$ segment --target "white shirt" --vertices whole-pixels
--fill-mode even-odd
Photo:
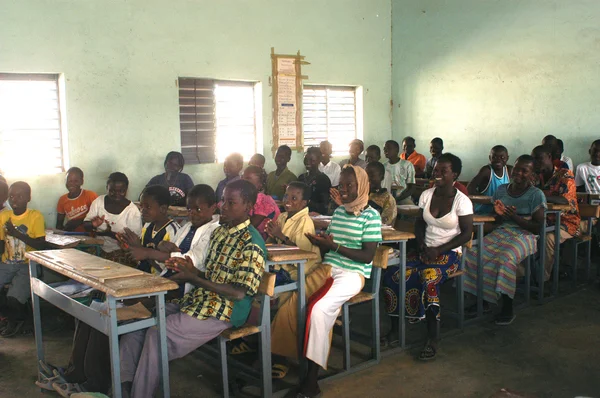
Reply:
[[[461,192],[457,190],[450,212],[442,217],[438,218],[433,217],[430,212],[430,206],[435,188],[431,188],[424,191],[421,195],[419,201],[419,208],[423,209],[423,217],[427,225],[425,236],[425,243],[427,247],[438,247],[450,241],[460,234],[459,217],[471,214],[473,214],[473,205],[470,199]],[[451,249],[461,253],[461,247]]]
[[[600,166],[595,166],[590,163],[592,162],[587,162],[578,165],[575,176],[575,180],[576,186],[584,185],[587,193],[594,194],[600,194]]]
[[[109,213],[105,208],[105,199],[107,195],[101,195],[93,201],[87,214],[84,221],[90,221],[96,216],[100,217],[104,216],[105,220],[111,225],[111,231],[116,233],[123,232],[126,227],[140,237],[142,228],[142,221],[140,212],[136,205],[132,202],[119,214]],[[104,241],[102,248],[103,251],[109,253],[120,249],[116,240],[107,236],[97,236]],[[99,231],[106,231],[108,226],[104,223],[96,229]]]
[[[390,187],[393,185],[399,188],[398,189],[397,196],[406,189],[408,184],[415,184],[415,172],[414,165],[410,161],[401,159],[396,163],[392,164],[388,161],[385,165],[386,175],[384,178],[385,183],[390,183],[386,180],[388,177],[391,182]],[[389,177],[386,176],[389,174]]]
[[[574,171],[572,159],[568,157],[563,155],[560,160],[566,163],[571,171]]]
[[[321,162],[318,167],[321,172],[328,176],[331,182],[331,187],[335,187],[339,185],[339,179],[341,171],[340,165],[330,160],[326,166]]]

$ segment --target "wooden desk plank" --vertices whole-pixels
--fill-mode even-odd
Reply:
[[[146,273],[108,260],[103,259],[75,249],[67,249],[63,250],[57,250],[35,251],[26,253],[27,258],[63,275],[92,287],[114,297],[122,297],[147,294],[163,291],[177,289],[178,285],[173,281]],[[119,269],[137,271],[135,275],[113,279],[106,279],[102,281],[94,274],[102,271],[84,271],[83,268],[98,268],[108,266],[111,270],[103,270],[117,273]]]
[[[594,218],[599,218],[600,216],[600,206],[596,205],[583,204],[579,204],[579,207],[580,215],[582,219],[591,217]]]
[[[548,203],[548,210],[561,211],[567,211],[571,209],[571,206],[567,204],[556,204]]]
[[[470,198],[473,203],[482,204],[493,204],[493,199],[491,196],[473,195],[469,195],[468,197]]]
[[[473,215],[473,222],[495,222],[495,216],[491,215],[475,215],[477,214]]]
[[[269,250],[267,245],[268,261],[278,262],[287,261],[292,262],[302,260],[313,260],[318,258],[317,254],[311,251],[306,251],[299,249],[279,250],[281,249],[273,250]]]
[[[420,208],[417,207],[419,206],[409,205],[398,205],[397,208],[397,214],[409,217],[414,217],[418,216],[420,212]]]
[[[405,231],[401,231],[391,228],[382,228],[382,237],[383,241],[396,241],[414,239],[415,237],[414,232]]]

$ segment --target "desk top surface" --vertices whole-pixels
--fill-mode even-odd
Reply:
[[[382,228],[382,242],[396,241],[414,239],[415,237],[413,232],[404,231],[400,231],[395,229],[389,228]]]
[[[493,199],[491,196],[475,195],[469,195],[468,197],[470,198],[473,203],[484,204],[491,204],[493,203]]]
[[[271,248],[271,250],[267,244],[268,261],[278,262],[285,261],[312,260],[317,259],[317,254],[311,251],[307,251],[296,248],[290,247],[290,249],[283,249],[279,248],[275,249]]]
[[[561,211],[567,211],[571,209],[571,206],[568,204],[558,204],[548,203],[548,210]]]
[[[34,251],[26,253],[26,257],[48,268],[72,279],[92,287],[114,297],[124,297],[147,294],[177,289],[178,285],[170,280],[147,273],[74,249],[66,249],[62,250],[56,250]]]

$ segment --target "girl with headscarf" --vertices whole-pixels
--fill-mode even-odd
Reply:
[[[184,165],[184,156],[179,152],[173,151],[168,153],[165,159],[164,164],[165,173],[156,176],[151,179],[146,186],[159,185],[169,188],[169,190],[171,197],[170,206],[186,206],[186,199],[188,191],[194,186],[194,184],[190,176],[182,172]]]
[[[299,396],[314,397],[320,393],[317,378],[319,367],[326,368],[331,344],[331,332],[342,305],[362,290],[365,278],[369,278],[371,273],[371,264],[378,244],[381,240],[381,219],[379,213],[368,205],[370,187],[367,173],[361,167],[346,165],[340,173],[339,190],[342,205],[336,209],[326,233],[318,235],[307,234],[308,239],[320,249],[323,260],[322,264],[316,266],[306,277],[306,293],[309,299],[304,353],[308,361],[308,374],[300,388]],[[280,309],[272,324],[272,353],[288,357],[296,357],[297,330],[295,330],[297,315],[296,292]]]

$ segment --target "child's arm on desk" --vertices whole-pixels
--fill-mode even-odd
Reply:
[[[27,245],[37,250],[45,250],[47,247],[45,240],[45,237],[33,238],[26,234],[24,234],[15,228],[10,219],[5,223],[6,232],[7,234],[14,237],[19,240],[23,241]],[[4,247],[4,241],[3,244]]]

